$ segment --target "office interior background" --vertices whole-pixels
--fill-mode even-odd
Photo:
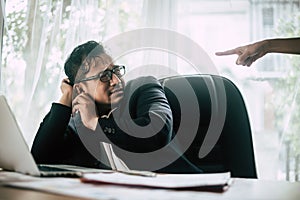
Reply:
[[[235,65],[237,56],[216,57],[215,52],[229,49],[263,39],[281,37],[300,37],[300,0],[294,0],[60,0],[13,0],[5,1],[1,0],[1,11],[1,72],[0,92],[6,95],[19,123],[29,147],[44,116],[48,111],[52,102],[58,100],[60,93],[59,85],[64,76],[63,67],[64,61],[75,46],[91,39],[101,42],[124,32],[146,27],[159,28],[174,31],[189,38],[199,45],[213,62],[219,74],[232,80],[240,89],[245,99],[251,121],[258,174],[260,179],[300,181],[300,96],[299,92],[300,78],[300,56],[275,54],[266,56],[253,64],[250,68]],[[129,71],[142,66],[160,65],[169,67],[177,73],[182,74],[200,73],[186,61],[175,55],[164,51],[144,49],[121,57],[118,61],[125,65]],[[149,72],[141,70],[138,75],[144,75]],[[167,76],[171,74],[166,72],[163,76]]]

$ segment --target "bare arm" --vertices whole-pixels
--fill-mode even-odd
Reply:
[[[300,54],[300,38],[288,38],[286,39],[273,39],[267,40],[269,43],[269,53],[279,53],[296,54]]]
[[[238,54],[238,58],[236,62],[237,65],[249,66],[258,59],[262,57],[268,53],[275,53],[296,54],[300,54],[300,38],[279,38],[277,39],[268,39],[256,42],[248,45],[237,47],[237,48],[221,52],[217,52],[216,55],[219,56]]]

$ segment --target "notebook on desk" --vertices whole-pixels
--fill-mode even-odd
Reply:
[[[37,165],[29,149],[12,111],[4,95],[0,95],[0,110],[1,114],[0,123],[0,168],[7,170],[19,172],[25,174],[36,176],[69,176],[77,177],[82,176],[83,173],[88,172],[100,172],[104,170],[81,167],[69,165]]]

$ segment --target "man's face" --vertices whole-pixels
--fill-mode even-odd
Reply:
[[[118,103],[123,97],[124,87],[125,83],[123,79],[117,76],[116,74],[112,73],[111,80],[105,82],[101,81],[99,77],[95,79],[81,82],[77,83],[79,87],[81,91],[88,93],[94,99],[97,104],[109,104],[114,105]],[[107,54],[102,54],[98,57],[94,57],[96,58],[89,62],[89,68],[88,72],[80,76],[79,80],[83,78],[87,78],[98,75],[106,70],[110,70],[113,69],[113,64],[111,59]]]

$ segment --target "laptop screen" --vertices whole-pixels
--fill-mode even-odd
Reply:
[[[39,171],[35,162],[29,150],[29,148],[25,140],[12,111],[4,95],[0,95],[0,110],[1,114],[0,123],[0,168],[20,172],[26,174],[34,175],[39,176]]]

